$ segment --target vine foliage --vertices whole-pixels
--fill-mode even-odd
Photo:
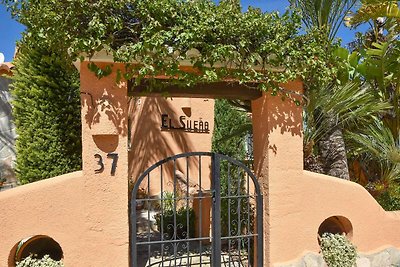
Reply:
[[[210,82],[235,80],[242,83],[251,82],[260,82],[259,89],[273,88],[275,94],[279,88],[277,84],[300,78],[330,80],[335,71],[328,58],[330,46],[318,31],[300,34],[301,18],[297,11],[287,12],[281,16],[277,13],[264,13],[260,9],[250,8],[243,13],[239,0],[221,0],[218,4],[211,0],[119,0],[100,0],[96,1],[76,0],[65,1],[53,0],[1,0],[18,20],[29,29],[23,38],[34,39],[36,43],[45,43],[45,47],[50,47],[57,51],[63,51],[70,60],[83,59],[82,55],[92,56],[96,51],[106,50],[116,62],[126,63],[125,80],[134,78],[138,84],[142,78],[151,78],[160,75],[175,77],[174,82],[188,86],[200,82]],[[110,73],[111,68],[101,69],[91,63],[90,68],[100,77]],[[194,67],[195,71],[191,72],[184,71],[180,66],[182,62],[187,62]]]

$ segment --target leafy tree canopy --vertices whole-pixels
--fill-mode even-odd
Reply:
[[[165,75],[177,77],[187,85],[196,82],[211,82],[220,80],[235,79],[241,82],[256,81],[262,82],[261,89],[294,79],[311,77],[315,79],[330,80],[335,71],[327,49],[330,47],[319,32],[313,31],[307,34],[299,35],[302,17],[296,12],[287,12],[281,16],[276,13],[264,13],[258,9],[250,8],[245,12],[241,11],[240,0],[222,0],[218,5],[211,0],[195,0],[191,1],[181,0],[100,0],[96,1],[76,0],[67,1],[49,0],[1,0],[21,23],[27,26],[28,32],[23,38],[34,39],[36,43],[46,43],[46,47],[51,47],[56,51],[68,51],[69,60],[74,60],[84,53],[92,56],[95,51],[105,50],[114,56],[114,61],[126,63],[126,79],[137,78]],[[199,70],[195,73],[188,73],[180,70],[179,63],[186,60]],[[91,64],[91,68],[99,76],[107,75],[112,68],[100,69]],[[135,65],[129,62],[141,62]]]

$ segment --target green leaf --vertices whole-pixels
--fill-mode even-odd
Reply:
[[[347,61],[349,54],[348,50],[344,48],[340,47],[336,49],[333,54],[338,57],[344,61]]]
[[[359,56],[357,52],[352,52],[349,57],[349,63],[353,68],[357,68],[359,59]]]
[[[357,65],[356,69],[358,73],[359,72],[362,76],[366,77],[367,75],[367,66],[366,62],[364,62],[362,63]]]

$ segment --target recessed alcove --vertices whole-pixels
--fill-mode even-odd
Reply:
[[[95,134],[97,135],[92,135],[93,140],[98,148],[102,151],[106,153],[110,153],[115,151],[117,149],[119,142],[119,136],[115,134]]]
[[[343,216],[342,216],[336,215],[338,216],[332,216],[324,220],[319,227],[318,232],[318,236],[321,237],[324,233],[341,234],[345,234],[347,238],[351,240],[351,239],[353,235],[353,227],[349,219]]]
[[[15,244],[11,251],[8,262],[10,266],[16,266],[16,263],[32,255],[33,258],[42,259],[45,255],[49,255],[51,259],[58,261],[63,259],[63,251],[59,243],[50,237],[46,235],[34,235],[36,236],[31,236],[23,239]]]

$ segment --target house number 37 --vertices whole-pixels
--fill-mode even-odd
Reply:
[[[115,173],[117,165],[118,157],[118,153],[108,153],[107,156],[107,158],[111,158],[112,159],[111,174],[112,176],[116,174]],[[104,165],[102,156],[100,154],[96,154],[93,156],[97,159],[97,163],[99,167],[99,168],[95,170],[95,174],[100,173],[104,171]]]

